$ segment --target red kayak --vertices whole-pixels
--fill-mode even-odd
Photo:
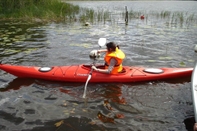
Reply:
[[[79,65],[63,66],[43,67],[25,66],[21,66],[5,64],[0,64],[0,69],[5,71],[15,76],[20,77],[30,78],[41,79],[56,81],[77,82],[86,82],[86,81],[91,69],[91,65]],[[173,78],[177,78],[191,76],[193,69],[194,68],[148,68],[140,67],[124,66],[124,70],[121,73],[113,75],[109,74],[105,74],[94,71],[92,72],[92,76],[90,80],[90,82],[130,82],[149,81],[156,80]],[[103,68],[105,67],[101,65],[97,65],[97,68]]]

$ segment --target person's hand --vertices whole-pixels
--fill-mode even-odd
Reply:
[[[194,131],[197,131],[197,123],[195,123],[194,126]]]
[[[96,70],[98,69],[94,66],[90,67],[94,70]]]

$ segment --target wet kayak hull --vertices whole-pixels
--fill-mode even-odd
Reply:
[[[86,65],[80,64],[82,65],[61,66],[45,67],[27,66],[23,66],[4,64],[0,64],[0,69],[17,77],[32,78],[49,80],[56,81],[77,82],[86,82],[88,76],[91,69],[91,65]],[[131,66],[124,66],[124,71],[121,73],[113,75],[109,74],[105,74],[94,71],[92,72],[92,76],[90,81],[88,82],[133,82],[148,81],[164,79],[176,78],[185,77],[191,76],[193,69],[194,68],[150,68]],[[98,68],[103,68],[103,66],[98,66]]]

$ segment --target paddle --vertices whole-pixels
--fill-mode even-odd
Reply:
[[[86,81],[84,89],[83,98],[85,98],[86,97],[87,85],[92,76],[92,72],[93,70],[91,67],[91,70]],[[98,43],[100,47],[100,48],[106,44],[106,38],[100,38],[98,41]],[[94,59],[93,66],[95,64],[95,60]]]

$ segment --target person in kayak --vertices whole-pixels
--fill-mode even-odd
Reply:
[[[105,62],[105,69],[99,69],[94,66],[92,66],[92,69],[98,72],[112,74],[116,74],[122,71],[123,70],[122,63],[125,57],[125,56],[124,52],[119,49],[119,45],[118,47],[114,42],[110,42],[106,44],[107,49],[102,50],[98,50],[97,53],[105,52],[106,54],[104,58]]]

